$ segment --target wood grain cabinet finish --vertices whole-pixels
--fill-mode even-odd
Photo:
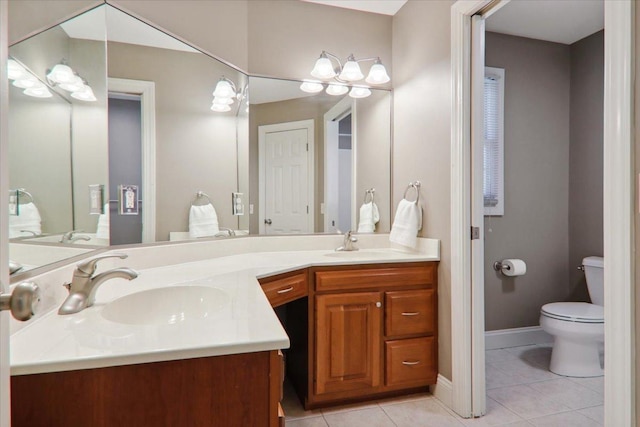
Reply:
[[[385,344],[385,384],[389,386],[403,385],[408,386],[416,386],[427,385],[435,383],[437,374],[435,363],[436,358],[434,337],[425,337],[424,338],[397,340],[387,341]]]
[[[174,427],[179,426],[202,427],[277,427],[280,423],[278,409],[281,358],[275,351],[242,354],[62,372],[17,376],[11,378],[12,427]]]
[[[380,328],[381,312],[381,292],[361,292],[353,293],[316,296],[317,319],[316,324],[316,353],[317,357],[316,372],[317,378],[315,392],[317,395],[363,389],[367,390],[380,384],[380,360],[381,332]]]
[[[309,276],[311,280],[309,306],[309,370],[314,373],[305,398],[305,408],[311,408],[416,391],[436,382],[437,374],[437,262],[358,266],[322,267],[311,268]]]
[[[308,295],[308,291],[307,270],[290,273],[286,273],[258,280],[272,307],[277,307]]]

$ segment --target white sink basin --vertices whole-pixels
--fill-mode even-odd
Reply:
[[[148,290],[128,295],[115,300],[105,306],[101,313],[104,318],[114,322],[135,325],[164,325],[185,322],[203,320],[213,316],[229,303],[230,299],[226,293],[219,289],[203,286],[176,286]]]

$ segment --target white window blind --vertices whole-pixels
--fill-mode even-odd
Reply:
[[[504,84],[504,69],[486,67],[484,85],[484,175],[483,179],[484,215],[504,215]]]

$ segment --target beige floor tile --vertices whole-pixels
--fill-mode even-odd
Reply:
[[[499,370],[507,374],[523,377],[528,382],[533,382],[554,379],[561,377],[551,372],[546,368],[524,359],[518,359],[516,360],[511,360],[492,365]]]
[[[377,408],[378,406],[377,401],[368,401],[364,402],[356,403],[351,404],[336,406],[321,409],[323,415],[325,415],[343,412],[349,411],[360,410],[364,409]]]
[[[487,350],[485,354],[485,359],[486,363],[493,363],[502,362],[508,360],[512,360],[517,358],[517,356],[510,352],[505,349],[495,349],[493,350]]]
[[[572,409],[580,409],[600,405],[604,403],[604,396],[590,389],[570,380],[565,378],[540,382],[529,384],[530,387],[560,403]]]
[[[604,405],[597,406],[583,409],[577,411],[580,413],[597,422],[600,426],[604,426]]]
[[[600,425],[596,422],[585,416],[575,411],[574,412],[570,412],[546,416],[529,420],[530,423],[537,427],[599,427]]]
[[[479,427],[500,426],[519,421],[524,421],[522,418],[506,408],[491,398],[487,398],[487,413],[482,417],[467,419],[460,418],[460,421],[466,426]]]
[[[289,382],[285,380],[284,387],[284,395],[281,402],[285,415],[285,419],[287,423],[291,420],[321,416],[322,414],[321,409],[305,411],[293,388]]]
[[[533,425],[527,421],[525,420],[521,421],[520,421],[513,423],[505,424],[502,426],[499,427],[532,427]]]
[[[581,378],[568,378],[569,380],[586,387],[601,394],[604,394],[604,375],[599,377]]]
[[[292,421],[286,420],[286,426],[289,427],[328,427],[328,426],[325,420],[321,415],[317,417],[309,418],[294,420]]]
[[[381,406],[386,413],[393,421],[397,427],[461,427],[464,425],[446,410],[434,399],[425,399],[402,403],[385,405]]]
[[[518,415],[526,419],[548,415],[556,413],[569,411],[570,408],[561,404],[526,385],[504,387],[487,391],[488,396]]]
[[[376,402],[380,405],[383,405],[401,403],[428,398],[434,398],[430,392],[425,392],[423,393],[419,393],[402,396],[393,397],[384,399],[380,399]]]
[[[532,381],[518,374],[504,372],[499,369],[493,364],[487,364],[485,369],[486,383],[486,389],[492,389],[515,385],[526,384]]]
[[[329,427],[395,427],[395,425],[392,421],[378,405],[374,407],[365,409],[325,414],[324,417]]]

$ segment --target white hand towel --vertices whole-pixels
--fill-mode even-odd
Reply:
[[[191,206],[189,218],[189,234],[190,238],[195,238],[213,236],[219,232],[219,227],[217,215],[215,209],[212,204],[210,204],[199,206]]]
[[[413,247],[417,247],[417,235],[422,225],[422,210],[419,204],[402,199],[400,202],[397,209],[389,238],[390,241],[404,246]]]
[[[96,239],[103,239],[110,240],[110,207],[108,202],[104,206],[104,213],[99,215],[96,232]]]
[[[42,234],[41,225],[41,217],[37,208],[33,202],[22,204],[18,208],[19,215],[9,215],[9,237],[11,238],[15,237],[30,236]]]
[[[369,202],[362,205],[360,209],[359,216],[358,233],[370,233],[375,231],[375,224],[380,220],[379,211],[377,205],[373,202]]]

